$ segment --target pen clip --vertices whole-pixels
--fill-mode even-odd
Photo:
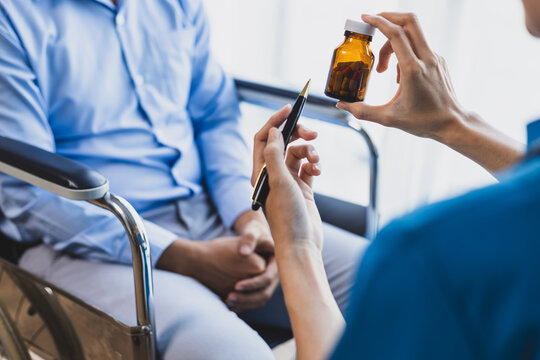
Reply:
[[[265,182],[265,179],[267,179],[266,164],[264,164],[261,169],[257,178],[257,179],[251,198],[252,202],[252,209],[255,210],[262,206],[265,199],[260,198],[262,197],[266,197],[263,193],[262,195],[263,190],[263,186]]]

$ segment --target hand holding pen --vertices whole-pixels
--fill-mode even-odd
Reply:
[[[254,147],[255,151],[254,156],[254,172],[252,178],[252,183],[255,187],[252,197],[253,203],[253,210],[257,210],[261,206],[263,206],[269,191],[268,174],[264,162],[264,157],[262,151],[266,143],[269,130],[273,127],[279,127],[287,120],[282,132],[285,149],[288,143],[300,138],[308,141],[316,138],[317,133],[306,129],[297,123],[306,100],[309,84],[309,80],[297,99],[293,108],[288,105],[275,114],[255,136],[254,140],[255,142]]]
[[[270,190],[264,205],[265,215],[271,228],[277,251],[286,250],[293,246],[299,246],[303,248],[314,247],[320,250],[322,246],[322,223],[315,204],[312,188],[314,177],[320,175],[319,158],[314,146],[309,143],[289,146],[286,156],[284,152],[285,146],[282,135],[278,129],[292,109],[288,106],[276,113],[255,136],[254,151],[254,163],[252,183],[256,181],[261,168],[266,165]],[[316,138],[317,134],[298,125],[292,139],[301,138],[308,141]]]

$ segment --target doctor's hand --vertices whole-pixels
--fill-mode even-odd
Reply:
[[[378,123],[382,125],[400,129],[417,136],[431,138],[444,144],[476,162],[492,173],[496,173],[514,164],[522,158],[524,146],[491,126],[475,113],[467,111],[458,103],[444,59],[432,51],[428,45],[417,19],[413,14],[382,13],[377,16],[363,15],[363,20],[381,31],[389,39],[380,51],[380,57],[377,69],[380,73],[386,71],[391,56],[394,52],[398,61],[398,79],[399,87],[393,99],[385,105],[373,106],[362,103],[348,103],[340,101],[337,106],[352,113],[356,118]]]
[[[312,189],[313,177],[320,175],[319,157],[314,147],[309,144],[294,146],[289,146],[285,160],[284,157],[284,145],[281,132],[277,129],[286,119],[290,112],[290,107],[286,106],[273,116],[254,137],[254,164],[252,181],[254,185],[262,166],[266,164],[268,174],[270,191],[264,207],[265,214],[270,226],[275,244],[277,256],[280,251],[286,252],[292,246],[311,248],[318,252],[322,247],[322,226],[319,214],[315,204]],[[301,138],[308,141],[316,138],[317,134],[297,124],[294,139]]]
[[[391,55],[395,52],[398,62],[398,77],[397,81],[400,85],[393,99],[385,105],[373,106],[362,103],[348,103],[340,101],[337,106],[352,113],[356,118],[378,123],[382,125],[400,129],[417,136],[430,138],[443,142],[448,138],[456,134],[459,123],[466,118],[466,113],[458,102],[451,81],[445,60],[430,49],[415,14],[387,13],[382,13],[376,16],[363,15],[362,19],[379,30],[389,39],[381,49],[377,69],[379,73],[387,70]]]
[[[269,130],[273,127],[279,128],[286,120],[292,110],[291,105],[286,105],[272,116],[264,126],[258,131],[254,137],[253,170],[251,180],[252,185],[255,186],[259,174],[265,162],[264,155],[264,148],[266,147]],[[309,141],[313,140],[317,138],[317,132],[310,130],[299,124],[297,124],[290,142],[292,143],[298,139]]]
[[[320,254],[323,244],[321,219],[315,203],[312,188],[314,177],[320,175],[319,156],[313,146],[308,144],[289,147],[284,162],[284,146],[281,132],[276,128],[271,128],[268,133],[267,143],[263,152],[268,174],[270,191],[264,207],[265,214],[268,220],[276,245],[276,252],[278,257],[282,254],[290,254],[292,250],[298,249],[314,251]]]
[[[248,211],[239,216],[233,226],[235,231],[244,238],[239,247],[240,254],[248,255],[253,252],[264,257],[267,262],[265,271],[255,276],[241,280],[236,283],[233,291],[229,293],[225,301],[231,309],[236,312],[262,307],[271,298],[278,284],[278,274],[276,260],[274,256],[274,245],[268,224],[262,212]],[[285,121],[291,110],[291,105],[287,105],[271,117],[267,124],[257,134],[254,139],[254,172],[252,178],[252,185],[256,182],[258,174],[264,163],[264,157],[262,150],[266,144],[268,130],[274,126],[279,126]],[[317,133],[298,125],[291,141],[301,138],[308,140],[316,139]]]

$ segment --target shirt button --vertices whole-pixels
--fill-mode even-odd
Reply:
[[[124,25],[125,21],[125,17],[121,14],[118,14],[116,17],[116,23],[119,27],[120,26]]]
[[[144,84],[144,77],[141,75],[138,74],[134,76],[134,79],[133,79],[136,86],[140,86]]]

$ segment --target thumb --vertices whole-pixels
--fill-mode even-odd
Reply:
[[[246,256],[249,255],[254,252],[255,249],[257,244],[257,239],[255,235],[251,233],[247,233],[243,235],[242,235],[239,241],[238,248],[240,255]]]
[[[287,173],[287,169],[284,160],[284,146],[282,133],[276,128],[271,128],[268,134],[267,143],[264,149],[264,158],[269,176],[274,178],[282,176]]]
[[[373,121],[371,122],[381,123],[383,118],[383,106],[373,106],[360,102],[352,103],[341,101],[336,104],[336,107],[349,112],[356,118],[362,120]]]

